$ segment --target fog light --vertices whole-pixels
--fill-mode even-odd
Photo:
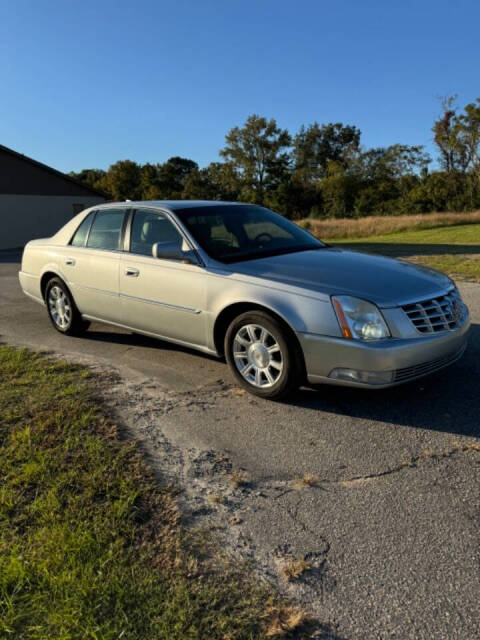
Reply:
[[[329,378],[353,382],[366,383],[364,384],[378,385],[387,384],[393,381],[393,371],[378,372],[366,371],[344,368],[336,368],[329,373]]]

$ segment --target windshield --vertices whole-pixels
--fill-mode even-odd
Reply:
[[[317,249],[326,246],[310,234],[280,215],[260,206],[252,205],[217,205],[182,209],[175,212],[180,219],[207,254],[214,259],[223,262],[232,262],[255,259],[292,252]]]

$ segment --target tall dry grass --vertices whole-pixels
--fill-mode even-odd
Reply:
[[[300,221],[300,225],[306,228],[320,238],[326,240],[331,239],[368,237],[403,231],[466,224],[480,223],[480,211],[467,213],[447,212],[436,212],[425,214],[390,216],[371,216],[353,219],[345,218],[320,220],[316,219],[305,219]]]

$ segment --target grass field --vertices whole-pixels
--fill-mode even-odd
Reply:
[[[21,350],[0,345],[0,638],[39,640],[181,640],[280,638],[304,623],[302,611],[282,604],[268,587],[255,585],[245,568],[232,568],[199,533],[186,536],[180,524],[174,489],[159,487],[133,444],[123,441],[93,394],[102,381],[84,369]]]
[[[458,225],[441,227],[426,229],[415,229],[386,234],[378,234],[374,236],[366,237],[348,237],[341,239],[342,242],[355,243],[389,243],[393,238],[396,244],[406,244],[421,245],[425,247],[431,247],[432,252],[437,250],[437,245],[467,245],[475,247],[480,246],[480,223],[478,224]]]
[[[444,272],[457,279],[480,282],[480,222],[472,222],[479,217],[475,214],[444,214],[443,223],[439,219],[440,214],[429,214],[429,221],[418,221],[419,216],[402,216],[405,220],[399,224],[407,225],[410,220],[410,227],[391,233],[382,233],[383,229],[390,229],[397,221],[396,217],[386,218],[378,217],[376,230],[370,221],[365,225],[348,225],[348,221],[325,221],[339,224],[331,227],[330,232],[335,236],[339,229],[348,230],[348,236],[331,238],[322,236],[318,225],[310,229],[319,237],[332,244],[350,249],[405,259],[418,264],[423,264]],[[459,220],[454,216],[468,216],[475,216],[466,224],[451,224],[452,220]],[[369,235],[355,236],[355,230],[369,229]],[[435,221],[441,226],[428,226]],[[421,228],[420,224],[426,224],[428,228]]]
[[[356,218],[314,219],[309,218],[300,221],[300,225],[306,227],[316,235],[326,241],[334,239],[355,238],[361,238],[407,231],[464,225],[480,224],[480,211],[475,212],[436,212],[425,214],[389,216],[371,216]]]

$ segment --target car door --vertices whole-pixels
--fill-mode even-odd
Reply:
[[[123,324],[132,328],[184,343],[203,346],[205,342],[206,275],[203,267],[199,264],[185,263],[179,260],[154,258],[152,253],[153,245],[157,243],[159,247],[164,247],[186,250],[190,249],[187,241],[168,215],[151,209],[137,209],[132,212],[128,233],[127,250],[121,257],[120,278],[120,292],[123,314]]]
[[[83,315],[109,322],[121,323],[122,312],[119,295],[119,280],[120,248],[122,241],[126,211],[120,208],[94,211],[83,221],[74,235],[69,246],[65,247],[64,270],[77,306]]]

